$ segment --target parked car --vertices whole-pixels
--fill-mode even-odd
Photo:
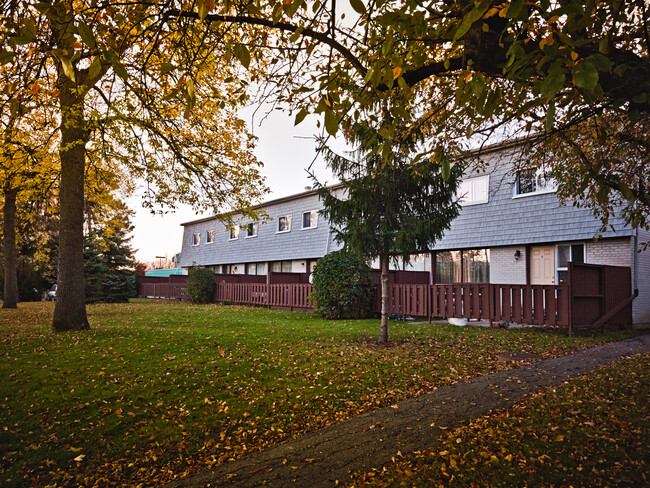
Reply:
[[[55,301],[56,299],[57,292],[58,286],[59,285],[55,284],[51,287],[51,289],[47,291],[46,298],[47,301]]]

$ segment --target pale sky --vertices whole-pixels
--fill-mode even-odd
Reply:
[[[316,125],[316,116],[308,116],[299,125],[294,127],[294,117],[283,111],[276,110],[262,120],[265,114],[260,111],[253,122],[250,115],[242,115],[255,135],[259,138],[255,153],[259,160],[265,164],[262,173],[266,178],[266,185],[272,191],[263,199],[266,201],[302,192],[306,186],[312,186],[311,180],[305,172],[316,156],[314,135],[322,132]],[[179,207],[174,214],[154,215],[140,206],[141,198],[137,195],[129,201],[130,206],[136,213],[133,223],[135,227],[131,243],[137,260],[144,262],[154,261],[157,256],[165,256],[169,258],[181,251],[183,229],[180,224],[202,217],[188,207]],[[337,5],[337,16],[344,25],[353,25],[358,16],[350,6],[348,1],[344,0]],[[323,160],[319,158],[311,168],[321,182],[333,183],[334,181]],[[343,151],[346,147],[342,141],[332,141],[331,147],[338,151]]]
[[[286,196],[304,191],[305,187],[313,185],[306,171],[316,156],[314,134],[321,132],[316,126],[316,117],[307,117],[299,126],[294,126],[294,117],[283,111],[275,111],[263,120],[258,116],[252,121],[250,116],[244,117],[255,135],[259,138],[254,154],[265,164],[261,172],[266,178],[266,183],[271,191],[264,199],[265,201]],[[170,258],[181,250],[183,228],[179,224],[203,217],[187,206],[179,206],[176,212],[163,215],[154,215],[140,206],[140,195],[129,199],[129,205],[136,213],[133,223],[135,228],[131,242],[137,260],[143,262],[155,261],[156,256],[165,256]],[[321,182],[333,182],[333,178],[320,158],[311,167]]]

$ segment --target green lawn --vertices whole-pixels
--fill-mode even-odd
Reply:
[[[512,366],[495,360],[498,353],[506,351],[529,352],[545,358],[631,335],[623,331],[570,338],[553,331],[489,329],[391,322],[392,347],[378,347],[374,342],[379,330],[379,320],[327,322],[306,314],[229,306],[198,306],[172,301],[139,300],[129,304],[88,306],[92,331],[52,335],[48,332],[53,303],[25,303],[16,311],[0,309],[0,450],[0,486],[116,486],[126,484],[150,486],[192,473],[301,434],[445,384]]]
[[[448,433],[440,447],[408,455],[382,470],[361,474],[350,487],[483,487],[639,487],[650,486],[650,469],[648,451],[650,430],[650,354],[623,360],[576,380],[566,382],[561,387],[544,392],[506,412],[479,419]]]

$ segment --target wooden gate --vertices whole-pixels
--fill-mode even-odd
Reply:
[[[632,301],[637,296],[637,292],[632,293],[631,284],[631,269],[627,267],[620,267],[600,265],[569,263],[569,285],[570,293],[571,313],[570,334],[574,328],[597,327],[608,325],[626,326],[632,324]]]

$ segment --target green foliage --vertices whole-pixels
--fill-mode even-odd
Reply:
[[[315,302],[315,310],[327,319],[348,319],[367,318],[371,314],[374,291],[370,267],[365,260],[357,255],[342,251],[338,251],[327,255],[319,260],[314,270],[313,277],[313,283],[314,291],[312,297]]]
[[[38,267],[38,263],[34,262],[30,257],[19,256],[17,268],[18,298],[18,302],[37,301],[42,299],[45,292],[49,287],[51,283],[44,275],[42,270]],[[4,268],[0,263],[0,297],[2,297],[4,286]]]
[[[412,255],[429,251],[459,213],[459,204],[455,201],[456,190],[465,166],[459,163],[453,164],[444,156],[442,165],[429,158],[415,156],[416,150],[421,143],[421,135],[402,128],[397,139],[389,128],[393,126],[389,116],[387,121],[375,127],[364,123],[353,125],[347,136],[358,147],[351,157],[340,156],[327,148],[323,148],[329,168],[341,182],[342,188],[327,188],[317,182],[315,186],[324,205],[323,214],[329,219],[337,240],[344,243],[345,248],[367,259],[379,258],[381,270],[381,289],[382,311],[379,338],[380,342],[388,342],[388,269],[390,257],[400,256],[408,263]],[[387,136],[392,140],[390,145],[385,144]]]
[[[200,267],[195,265],[190,269],[187,283],[186,292],[192,303],[209,303],[213,301],[213,296],[215,287],[214,274],[209,269]]]
[[[455,199],[456,189],[465,168],[461,163],[445,166],[444,176],[441,166],[427,158],[414,158],[416,141],[403,140],[401,145],[392,148],[388,155],[376,154],[385,141],[382,135],[383,126],[377,128],[360,124],[353,127],[351,139],[359,147],[350,157],[340,156],[325,148],[326,161],[333,173],[341,182],[342,190],[315,185],[324,204],[323,213],[331,222],[336,238],[349,249],[368,259],[384,256],[402,256],[407,262],[411,255],[430,250],[458,214],[459,206]]]
[[[136,297],[136,286],[135,263],[129,243],[130,238],[126,234],[133,229],[127,219],[127,222],[110,221],[105,228],[86,236],[84,250],[84,270],[86,294],[86,303],[104,302],[111,303],[127,302],[131,298]]]

